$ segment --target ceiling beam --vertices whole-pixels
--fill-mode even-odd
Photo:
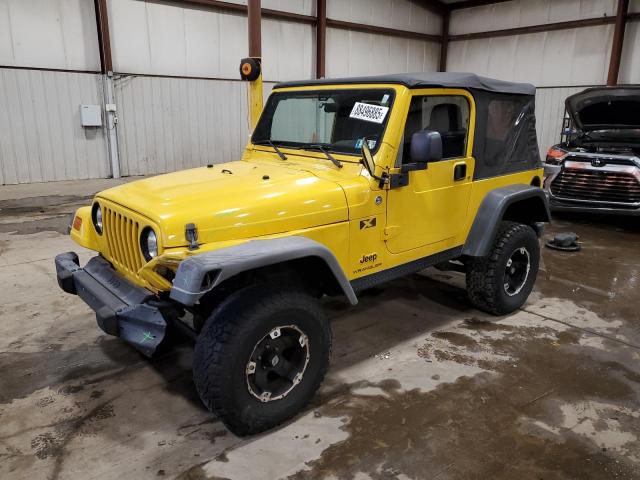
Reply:
[[[499,3],[503,3],[507,1],[512,1],[510,0],[465,0],[460,2],[449,4],[447,6],[449,10],[456,10],[476,7],[490,5]]]

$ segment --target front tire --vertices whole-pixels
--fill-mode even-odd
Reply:
[[[298,290],[278,290],[265,285],[256,285],[240,290],[221,303],[208,318],[199,336],[195,347],[193,373],[195,386],[204,404],[221,419],[232,432],[241,436],[258,433],[274,427],[291,418],[306,406],[320,386],[328,367],[331,344],[330,325],[317,301],[305,292]]]
[[[476,258],[470,259],[467,263],[466,285],[469,298],[472,304],[480,310],[496,315],[502,315],[510,313],[521,307],[525,303],[533,288],[539,267],[540,253],[538,240],[534,231],[530,226],[514,222],[504,221],[500,226],[490,253],[487,257]]]

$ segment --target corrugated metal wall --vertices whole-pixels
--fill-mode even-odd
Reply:
[[[513,0],[507,2],[454,11],[451,16],[450,31],[451,35],[528,26],[606,16],[615,16],[617,0]]]
[[[26,183],[73,179],[103,178],[109,175],[105,135],[102,128],[81,128],[79,108],[81,104],[102,104],[102,95],[100,75],[92,74],[8,69],[0,69],[0,184]]]
[[[442,22],[440,16],[426,9],[422,2],[415,0],[327,0],[327,16],[331,18],[369,25],[373,25],[423,33],[437,34],[441,32]]]
[[[426,72],[437,71],[440,49],[439,44],[432,42],[349,31],[329,28],[327,34],[327,50],[326,69],[327,77],[335,77],[355,75],[367,75],[422,71]]]
[[[249,135],[247,111],[247,84],[237,81],[192,79],[140,76],[121,76],[115,80],[115,92],[119,107],[119,149],[122,175],[142,175],[159,173],[234,160],[240,157]],[[265,95],[269,92],[273,84],[265,84]]]
[[[0,0],[0,65],[26,67],[100,71],[100,60],[98,46],[96,39],[96,25],[93,0]]]
[[[538,138],[538,142],[541,155],[544,156],[549,147],[559,142],[562,125],[562,121],[564,117],[564,102],[567,97],[586,88],[582,86],[579,87],[538,88],[536,94],[536,127]]]
[[[109,5],[115,71],[170,76],[212,77],[231,80],[199,80],[180,78],[156,78],[143,75],[122,77],[117,80],[115,93],[119,110],[118,136],[122,175],[159,173],[211,163],[218,163],[239,158],[248,138],[246,102],[246,85],[237,81],[239,60],[248,50],[246,34],[247,20],[243,15],[225,12],[134,0],[110,0]],[[431,72],[437,68],[439,45],[432,42],[345,31],[331,28],[327,34],[327,76],[340,76],[422,70]],[[262,28],[264,77],[268,81],[312,78],[315,74],[315,28],[309,25],[264,19]],[[362,0],[328,1],[328,15],[336,18],[428,33],[440,32],[440,19],[413,1],[401,0],[377,0],[373,2]],[[264,8],[275,8],[305,14],[315,14],[315,2],[273,1],[264,3]]]
[[[240,59],[246,56],[248,51],[247,28],[247,18],[243,14],[187,7],[176,4],[145,2],[134,0],[111,0],[109,4],[114,68],[116,72],[156,75],[237,79]],[[277,81],[312,77],[314,72],[314,47],[315,29],[311,25],[267,19],[263,19],[262,32],[264,75],[266,80]]]
[[[521,35],[451,42],[448,47],[448,71],[468,71],[505,80],[528,82],[537,86],[536,108],[538,139],[542,156],[550,146],[559,141],[566,97],[587,87],[606,83],[614,26],[610,25],[600,26]],[[617,0],[514,0],[508,2],[454,11],[451,17],[450,31],[452,35],[510,28],[606,16],[615,16]],[[640,83],[640,55],[631,54],[640,50],[640,24],[631,21],[627,26],[620,78],[620,83]],[[631,0],[630,11],[640,10],[640,0]]]
[[[247,137],[245,85],[237,81],[239,59],[247,53],[246,17],[205,7],[147,0],[108,0],[115,71],[134,74],[116,77],[119,150],[123,174],[157,173],[239,157]],[[0,184],[102,177],[109,175],[105,131],[80,127],[79,106],[84,103],[103,104],[93,0],[0,0],[0,66],[0,146]],[[613,26],[604,26],[492,39],[450,42],[449,70],[473,71],[500,78],[527,81],[549,88],[540,89],[538,99],[538,126],[541,151],[558,139],[564,97],[583,86],[605,82]],[[327,76],[437,70],[439,51],[438,43],[328,28],[327,36]],[[500,4],[457,11],[451,17],[450,34],[615,15],[616,0],[514,0]],[[266,81],[312,78],[315,74],[315,29],[311,25],[263,19],[263,62]],[[329,18],[431,34],[441,33],[441,19],[416,0],[327,0]],[[628,23],[619,81],[640,84],[640,46],[640,22]],[[263,0],[263,7],[314,16],[315,0]],[[94,73],[19,70],[12,67],[72,70]],[[630,12],[640,11],[640,0],[630,0]],[[167,77],[203,77],[207,80]],[[247,0],[230,0],[245,5]]]

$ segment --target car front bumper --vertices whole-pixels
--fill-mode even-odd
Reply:
[[[63,291],[77,295],[95,312],[98,325],[105,333],[120,337],[147,356],[151,357],[164,338],[167,330],[167,312],[172,307],[168,303],[160,300],[150,291],[132,284],[116,272],[110,264],[100,256],[94,257],[81,269],[77,253],[69,252],[56,256],[55,262],[58,284]]]
[[[640,207],[635,207],[629,204],[617,205],[615,203],[603,201],[582,200],[567,198],[559,198],[553,195],[550,188],[553,181],[563,168],[559,165],[550,165],[546,164],[544,168],[544,182],[543,187],[549,202],[549,207],[552,212],[571,212],[601,214],[621,215],[630,216],[640,216]]]

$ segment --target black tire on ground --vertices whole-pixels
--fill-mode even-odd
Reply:
[[[530,226],[514,222],[502,221],[488,257],[472,258],[467,261],[466,287],[470,301],[477,309],[496,315],[503,315],[514,311],[524,304],[532,290],[537,276],[540,256],[539,243],[535,232]],[[517,273],[511,270],[515,264],[520,266]],[[524,269],[527,263],[529,268]]]
[[[307,405],[319,387],[328,368],[331,345],[331,334],[330,325],[318,302],[304,291],[288,289],[280,290],[262,284],[248,287],[238,291],[220,304],[209,316],[198,338],[195,349],[193,367],[194,382],[201,399],[207,408],[216,414],[233,433],[240,436],[255,434],[274,427],[294,416]],[[252,367],[258,369],[264,360],[258,361],[255,356],[258,348],[266,348],[265,343],[276,342],[269,334],[275,332],[301,332],[295,340],[288,338],[289,344],[280,349],[280,358],[284,359],[286,355],[297,355],[296,359],[305,358],[304,366],[294,372],[303,372],[296,385],[290,378],[293,387],[281,398],[262,401],[255,395],[260,393],[256,377],[248,373],[250,360],[256,360]],[[307,346],[306,353],[302,354],[304,347],[296,344],[302,337],[304,332]],[[285,375],[279,377],[275,375],[276,381],[280,385],[286,384]],[[301,361],[290,359],[277,365],[292,365]],[[269,348],[279,351],[275,344],[270,343]],[[288,340],[283,333],[281,340]],[[272,378],[265,375],[263,379]]]

